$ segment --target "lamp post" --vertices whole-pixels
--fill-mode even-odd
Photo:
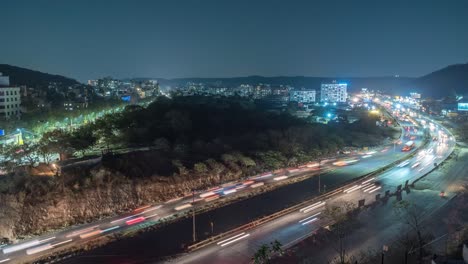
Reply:
[[[193,206],[192,210],[193,226],[193,241],[195,244],[196,240],[196,233],[195,216],[195,209]],[[195,201],[195,190],[192,190],[192,206]]]

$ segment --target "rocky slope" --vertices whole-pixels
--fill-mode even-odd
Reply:
[[[21,191],[15,194],[0,194],[0,236],[12,240],[29,235],[39,234],[48,230],[61,228],[70,225],[86,222],[118,213],[128,211],[142,205],[153,203],[190,193],[192,189],[204,188],[218,183],[236,179],[241,177],[241,173],[211,173],[202,177],[191,174],[176,175],[172,177],[154,176],[147,178],[131,179],[118,172],[112,171],[101,164],[87,170],[82,168],[74,171],[91,177],[82,182],[76,183],[70,188],[62,188],[59,177],[50,180],[55,181],[50,192],[43,192],[35,187],[31,190]]]

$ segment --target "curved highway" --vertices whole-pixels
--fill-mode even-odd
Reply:
[[[142,206],[126,214],[42,236],[3,247],[0,251],[0,263],[17,263],[31,261],[58,250],[74,245],[82,245],[98,237],[124,231],[137,226],[141,227],[158,224],[164,220],[177,214],[186,213],[195,208],[204,206],[217,200],[243,192],[250,192],[257,188],[307,174],[318,175],[328,171],[326,177],[322,176],[324,183],[332,182],[340,184],[384,166],[407,155],[413,151],[403,152],[401,150],[404,142],[414,141],[417,146],[421,144],[423,136],[422,129],[415,128],[413,122],[408,120],[401,120],[402,126],[406,128],[399,143],[389,145],[365,152],[357,152],[349,153],[337,159],[324,160],[320,162],[312,162],[299,167],[257,175],[243,181],[228,183],[205,191],[171,200],[161,204]],[[426,150],[434,150],[423,157],[418,155],[409,162],[382,175],[373,185],[395,184],[399,178],[413,178],[429,169],[431,164],[443,159],[442,154],[450,148],[449,144],[445,151],[435,142],[431,142]],[[207,255],[209,259],[217,260],[231,249],[222,245],[222,250],[218,250],[218,247],[209,247],[189,255],[187,259],[202,263],[213,263],[217,262],[205,262],[205,258],[198,259],[211,249],[216,249],[216,256]],[[231,242],[235,248],[247,243],[256,243],[269,237],[264,235],[252,233],[247,237]],[[305,233],[298,230],[298,234],[288,233],[281,241],[285,244],[290,243],[292,239]],[[258,230],[259,232],[270,225],[269,223]],[[279,223],[285,221],[279,219],[271,224]],[[348,195],[352,195],[362,192],[357,190]],[[416,167],[415,162],[420,162]],[[321,188],[326,188],[325,183]],[[294,220],[294,216],[288,216]],[[256,242],[257,236],[260,240]]]
[[[249,263],[252,257],[260,246],[278,240],[286,248],[309,236],[318,228],[329,224],[320,215],[326,204],[334,204],[344,200],[357,202],[362,199],[369,201],[375,200],[377,193],[383,195],[386,190],[394,192],[400,184],[404,187],[406,180],[410,183],[434,169],[434,166],[447,158],[453,150],[456,142],[448,130],[436,124],[429,119],[422,117],[418,120],[425,124],[431,135],[432,141],[423,149],[418,150],[415,156],[376,177],[360,181],[353,186],[330,198],[307,205],[298,210],[252,229],[232,235],[199,250],[181,256],[174,260],[167,262],[179,263]],[[438,196],[433,199],[440,199]]]

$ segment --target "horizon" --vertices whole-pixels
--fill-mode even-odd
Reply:
[[[170,80],[191,79],[227,79],[248,78],[252,78],[256,77],[263,78],[310,78],[333,79],[367,79],[392,78],[411,79],[415,79],[423,77],[432,73],[446,68],[451,66],[468,64],[468,63],[458,63],[444,66],[439,68],[434,71],[424,74],[420,76],[404,76],[400,75],[396,76],[395,75],[391,76],[338,76],[316,76],[294,75],[274,75],[270,76],[262,75],[258,75],[230,76],[229,77],[223,76],[208,77],[206,76],[177,77],[171,78],[162,77],[146,76],[126,77],[118,78],[114,76],[108,75],[99,76],[95,78],[91,79],[80,80],[71,76],[62,75],[58,73],[52,72],[47,72],[40,69],[29,68],[17,65],[14,65],[6,63],[1,63],[1,64],[25,69],[35,71],[46,74],[57,75],[67,78],[72,79],[84,84],[89,80],[95,80],[110,77],[114,79],[121,80],[148,79],[161,80],[165,80],[172,81]],[[5,73],[2,74],[5,76]]]

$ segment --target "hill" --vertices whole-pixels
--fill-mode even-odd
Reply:
[[[0,64],[0,72],[5,75],[10,77],[10,84],[18,86],[23,85],[30,87],[37,87],[35,88],[47,87],[50,82],[60,83],[65,86],[69,86],[79,84],[79,82],[73,79],[69,78],[59,75],[55,75],[41,72],[19,67],[14,66],[6,64]]]
[[[442,69],[416,79],[414,82],[415,87],[419,90],[425,95],[431,96],[437,98],[445,96],[462,95],[468,94],[468,63],[464,64],[457,64],[448,66]]]

